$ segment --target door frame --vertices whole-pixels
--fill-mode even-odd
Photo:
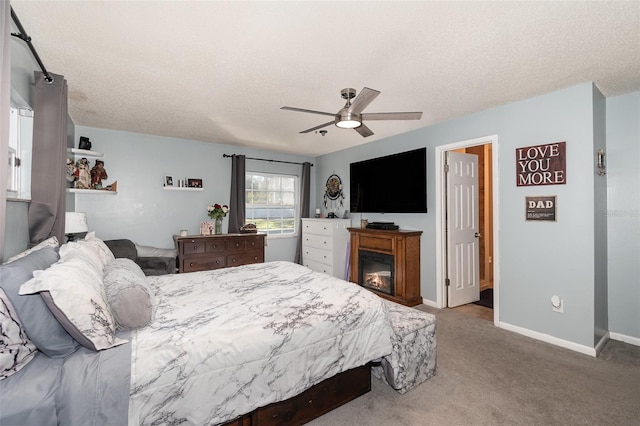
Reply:
[[[498,135],[490,135],[488,136],[435,146],[436,226],[436,280],[437,284],[436,293],[436,303],[438,308],[446,308],[446,285],[445,281],[446,273],[446,223],[445,219],[446,207],[446,181],[444,169],[446,152],[452,150],[480,145],[492,144],[492,192],[493,200],[492,204],[493,214],[493,267],[494,325],[499,327],[499,290],[500,272],[499,229],[499,152]]]

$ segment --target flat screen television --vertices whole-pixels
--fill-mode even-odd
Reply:
[[[414,150],[352,163],[350,165],[350,212],[373,213],[427,213],[426,168],[426,147]]]

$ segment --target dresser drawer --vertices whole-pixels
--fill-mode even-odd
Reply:
[[[331,224],[330,224],[325,221],[305,221],[303,224],[303,233],[308,234],[306,233],[313,234],[331,236],[332,234],[332,228]]]
[[[246,250],[246,243],[245,239],[234,238],[230,238],[225,241],[226,252],[241,252]]]
[[[209,256],[209,257],[185,259],[182,260],[181,271],[186,272],[193,272],[198,271],[211,270],[220,268],[225,267],[225,255],[215,256],[216,257]]]
[[[329,236],[318,235],[308,234],[303,235],[303,246],[318,248],[327,250],[331,250],[333,246],[333,239]]]
[[[187,254],[204,253],[205,251],[206,242],[202,240],[190,240],[192,241],[187,241],[183,243],[182,248],[182,254]]]
[[[310,260],[303,260],[303,265],[317,272],[320,272],[325,273],[330,275],[333,273],[333,269],[331,266],[318,262]]]
[[[226,265],[227,267],[243,265],[245,264],[260,263],[264,261],[264,257],[262,252],[253,252],[249,253],[240,253],[228,255],[226,257]]]
[[[332,264],[332,251],[320,249],[309,246],[306,247],[303,247],[303,261],[307,262],[307,260],[311,261],[318,262],[331,266]]]
[[[207,241],[205,247],[205,251],[208,253],[223,253],[226,249],[226,247],[225,240],[215,240],[213,241]]]

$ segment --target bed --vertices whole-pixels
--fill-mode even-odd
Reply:
[[[1,285],[28,340],[38,349],[24,350],[26,362],[0,382],[0,424],[83,424],[112,424],[116,425],[169,424],[213,425],[242,420],[249,413],[287,401],[342,376],[352,382],[351,373],[365,369],[369,381],[368,363],[391,353],[391,330],[387,310],[381,299],[358,286],[289,262],[274,262],[183,274],[145,277],[129,259],[114,259],[96,236],[88,235],[86,240],[58,248],[43,247],[0,267]],[[42,330],[41,325],[54,326],[55,330]]]

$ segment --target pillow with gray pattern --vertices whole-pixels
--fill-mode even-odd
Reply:
[[[28,338],[23,328],[12,304],[2,288],[0,290],[0,380],[5,379],[20,370],[31,361],[37,352],[37,348]]]

